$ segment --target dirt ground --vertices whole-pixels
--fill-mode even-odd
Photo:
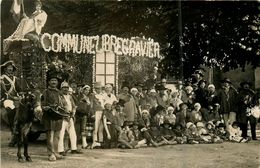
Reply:
[[[210,167],[215,168],[241,168],[260,168],[260,141],[252,141],[246,144],[230,143],[228,142],[220,144],[208,144],[186,145],[179,145],[165,146],[157,148],[144,148],[128,150],[116,149],[97,149],[91,150],[89,149],[83,150],[84,153],[80,155],[74,155],[68,154],[65,159],[54,162],[49,162],[47,159],[45,143],[44,141],[38,141],[30,145],[29,151],[33,160],[31,163],[21,163],[17,162],[16,153],[16,148],[10,148],[7,146],[10,133],[6,131],[1,131],[1,168],[26,168],[30,167],[37,168],[48,168],[46,167],[56,168],[60,167],[65,168],[97,168],[101,167],[112,168],[156,168],[160,167],[171,168],[206,168]]]

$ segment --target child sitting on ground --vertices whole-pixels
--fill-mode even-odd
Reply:
[[[159,146],[158,145],[157,143],[153,141],[152,137],[149,133],[147,129],[145,130],[146,129],[141,129],[141,132],[139,128],[140,128],[140,124],[136,121],[134,121],[132,130],[133,134],[134,137],[136,142],[137,142],[137,146],[135,147],[139,147],[146,146],[151,144],[155,147]]]
[[[159,137],[160,133],[160,125],[163,124],[164,120],[163,111],[164,111],[164,107],[163,107],[159,105],[160,106],[157,106],[156,110],[157,114],[151,119],[149,132],[151,133],[149,134],[153,136],[153,139],[157,139]]]
[[[136,124],[138,124],[138,127],[137,127],[140,131],[141,134],[144,139],[146,139],[146,143],[149,147],[150,144],[155,147],[159,146],[158,145],[155,141],[154,143],[153,137],[151,133],[152,132],[151,129],[150,115],[148,111],[149,110],[144,110],[140,113],[142,114],[138,117],[138,121],[136,121]],[[160,131],[155,127],[158,133]]]
[[[185,131],[185,127],[183,128],[181,124],[178,124],[178,126],[177,124],[173,130],[174,134],[175,134],[177,143],[179,144],[183,144],[187,143],[187,138],[184,133]]]
[[[229,139],[229,132],[227,132],[225,128],[225,124],[223,123],[219,123],[217,127],[216,133],[216,137],[217,135],[221,140],[226,141]]]
[[[119,135],[118,140],[119,143],[118,146],[119,147],[124,149],[127,148],[129,149],[138,148],[137,143],[135,140],[134,135],[133,137],[133,133],[132,131],[129,127],[133,125],[128,121],[125,121],[123,125],[122,130]]]
[[[192,144],[198,144],[200,140],[200,135],[199,137],[198,131],[196,127],[196,125],[191,122],[188,122],[186,125],[187,130],[186,131],[187,143]]]
[[[146,141],[145,137],[144,139],[143,137],[140,130],[139,129],[139,125],[137,121],[134,121],[132,129],[132,131],[134,138],[134,142],[135,140],[137,144],[136,147],[139,147],[146,146],[147,141]]]
[[[166,145],[170,145],[177,144],[176,137],[172,129],[173,125],[167,120],[163,122],[165,123],[161,126],[164,126],[161,128],[160,135],[162,141],[161,142]]]
[[[202,122],[198,122],[197,125],[198,134],[200,137],[201,138],[200,143],[211,143],[212,141],[212,139],[208,132],[205,128],[203,123]]]
[[[211,121],[210,121],[206,124],[206,128],[209,135],[211,136],[213,144],[214,143],[222,143],[223,141],[223,140],[219,138],[221,137],[219,137],[214,133],[216,132],[214,123]]]
[[[242,131],[240,129],[240,127],[239,127],[237,122],[233,122],[232,125],[229,125],[229,130],[228,128],[229,132],[230,136],[229,134],[229,140],[235,142],[241,143],[242,141],[242,143],[247,142],[250,140],[246,138],[244,138],[240,135],[242,135]]]

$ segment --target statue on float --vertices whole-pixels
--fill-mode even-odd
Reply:
[[[15,41],[28,41],[29,39],[35,41],[39,40],[39,36],[41,33],[41,31],[45,24],[47,20],[47,16],[46,12],[42,10],[42,5],[41,1],[37,0],[35,2],[35,10],[30,17],[26,16],[25,12],[24,14],[23,12],[23,17],[14,33],[6,39],[4,39],[3,46],[4,51],[8,51],[7,50],[12,42]]]

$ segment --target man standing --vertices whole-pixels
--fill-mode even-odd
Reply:
[[[76,109],[75,103],[73,98],[69,93],[69,85],[67,82],[63,82],[61,85],[61,90],[62,94],[61,99],[62,106],[65,112],[66,112],[70,115],[68,117],[66,116],[63,117],[62,126],[59,136],[58,149],[59,154],[63,155],[64,156],[66,155],[64,149],[64,139],[65,129],[68,133],[70,138],[71,148],[71,153],[74,154],[79,154],[83,153],[79,151],[77,149],[77,138],[75,129],[74,125],[74,121],[73,118],[75,117]]]
[[[43,117],[42,119],[46,130],[47,130],[47,152],[49,157],[49,161],[55,161],[56,159],[60,159],[63,157],[57,153],[58,148],[59,136],[62,125],[62,116],[55,113],[55,112],[57,108],[62,106],[60,99],[61,94],[59,90],[57,88],[59,82],[58,81],[59,78],[55,75],[50,75],[47,80],[48,80],[48,87],[43,93],[43,99],[42,103],[44,112]]]
[[[230,79],[226,78],[220,82],[222,82],[222,87],[219,92],[218,99],[219,97],[220,107],[220,113],[222,116],[223,118],[227,129],[230,122],[231,124],[235,121],[236,121],[237,102],[236,97],[237,99],[237,94],[236,90],[231,87],[231,83]]]
[[[20,97],[18,93],[20,90],[17,80],[17,78],[18,77],[14,76],[14,73],[17,69],[13,61],[6,61],[5,63],[1,65],[1,72],[3,72],[4,73],[0,76],[1,90],[1,108],[2,114],[1,114],[5,119],[11,130],[12,137],[9,146],[12,147],[14,146],[16,142],[15,138],[16,128],[16,123],[18,112]]]
[[[100,82],[96,82],[98,83],[95,83],[94,88],[95,88],[93,96],[92,94],[93,100],[93,110],[95,113],[95,125],[93,133],[93,143],[91,148],[93,149],[94,148],[97,146],[101,146],[101,144],[99,144],[103,142],[103,133],[104,125],[103,127],[102,117],[104,108],[105,98],[102,92],[102,86]]]
[[[238,96],[238,106],[237,119],[242,132],[242,137],[244,138],[248,138],[247,136],[249,135],[247,134],[248,128],[248,121],[250,122],[250,126],[251,130],[252,138],[254,141],[256,138],[256,128],[257,120],[251,115],[249,115],[250,110],[252,107],[254,102],[253,101],[254,95],[255,95],[254,91],[250,89],[250,86],[253,85],[249,82],[245,81],[240,83],[241,88],[240,88]]]

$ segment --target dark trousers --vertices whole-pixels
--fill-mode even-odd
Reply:
[[[116,129],[114,124],[109,124],[107,125],[111,138],[112,139],[108,139],[107,136],[107,134],[105,130],[104,131],[103,136],[104,134],[104,148],[115,148],[117,146],[118,140],[118,133]]]
[[[240,127],[242,132],[242,137],[245,138],[247,137],[247,130],[248,126],[247,128],[248,125],[247,124],[249,120],[251,130],[252,138],[255,139],[256,137],[256,125],[257,121],[256,123],[256,118],[252,117],[254,116],[250,116],[248,117],[247,118],[247,122],[245,123],[240,123]]]
[[[60,131],[49,130],[49,132],[48,130],[46,134],[47,140],[47,152],[49,156],[54,155],[52,154],[56,155],[58,152],[58,147],[59,137]]]
[[[146,142],[151,143],[152,139],[152,137],[148,131],[144,131],[142,135],[143,135],[143,137],[148,141]]]

